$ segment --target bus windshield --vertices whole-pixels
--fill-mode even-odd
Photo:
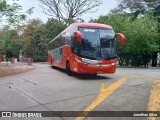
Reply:
[[[79,28],[79,30],[82,34],[82,40],[80,48],[80,56],[85,58],[97,60],[112,59],[116,57],[116,45],[115,34],[113,30],[111,29],[101,29],[85,28]]]

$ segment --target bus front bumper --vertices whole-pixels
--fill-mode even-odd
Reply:
[[[115,73],[116,69],[116,63],[108,64],[94,65],[79,63],[78,63],[76,68],[74,68],[74,71],[81,74],[111,74]]]

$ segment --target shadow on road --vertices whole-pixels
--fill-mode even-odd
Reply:
[[[111,79],[112,79],[112,78],[101,75],[97,74],[99,75],[93,74],[78,74],[73,72],[72,74],[73,75],[69,77],[72,77],[83,80],[103,80],[101,79],[106,80],[109,79],[107,80]],[[65,70],[57,67],[51,67],[50,65],[50,68],[54,69],[62,73],[67,74]]]
[[[78,74],[74,73],[73,76],[74,77],[78,79],[85,80],[105,80],[109,79],[108,80],[113,78],[106,77],[101,75],[97,75],[83,74]]]

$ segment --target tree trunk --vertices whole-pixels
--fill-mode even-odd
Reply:
[[[152,67],[156,67],[157,65],[157,52],[153,54],[152,59]]]

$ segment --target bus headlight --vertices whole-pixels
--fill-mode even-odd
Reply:
[[[86,63],[82,61],[77,59],[76,57],[75,60],[79,63],[80,63],[84,64],[89,65],[89,63]]]
[[[110,64],[113,66],[117,64],[115,63]]]
[[[75,58],[75,60],[79,63],[83,62],[79,60],[80,59]]]

